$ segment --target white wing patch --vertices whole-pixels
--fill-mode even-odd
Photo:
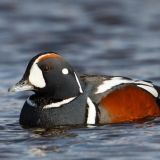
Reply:
[[[115,77],[109,80],[105,80],[101,85],[97,87],[97,91],[94,93],[97,94],[102,93],[108,90],[109,90],[114,87],[121,84],[126,83],[132,83],[130,81],[125,79],[121,79],[121,77]]]
[[[142,88],[150,93],[155,97],[158,97],[158,93],[156,89],[154,88],[153,84],[148,82],[135,80],[126,79],[122,77],[113,77],[113,78],[109,80],[105,80],[102,84],[98,86],[96,91],[95,94],[98,94],[106,92],[106,91],[111,89],[116,86],[123,84],[135,84],[139,87]]]
[[[158,97],[158,93],[154,87],[143,85],[136,85],[141,88],[142,88],[152,94],[153,96]]]

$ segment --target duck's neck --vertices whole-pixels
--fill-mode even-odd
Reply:
[[[68,81],[63,83],[64,84],[57,85],[59,84],[55,85],[55,83],[52,87],[52,85],[49,85],[43,89],[37,91],[35,95],[38,97],[39,97],[43,99],[51,99],[55,102],[56,102],[67,99],[72,97],[76,97],[83,93],[83,90],[85,86],[85,83],[79,79],[77,77],[77,81],[73,83],[72,81]]]

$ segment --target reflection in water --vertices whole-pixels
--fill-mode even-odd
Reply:
[[[16,95],[8,94],[7,91],[8,87],[18,81],[23,73],[29,59],[37,52],[50,51],[60,52],[79,72],[129,76],[136,78],[151,80],[160,85],[160,52],[160,35],[160,24],[158,20],[160,16],[160,1],[156,0],[152,1],[141,0],[141,1],[136,0],[132,1],[125,0],[121,1],[117,0],[76,0],[70,0],[52,1],[48,0],[42,1],[30,0],[24,1],[0,0],[0,50],[0,100],[1,104],[0,111],[0,159],[16,159],[20,157],[24,159],[37,159],[41,158],[46,159],[95,159],[159,159],[160,155],[160,137],[159,118],[151,120],[129,124],[108,125],[85,128],[56,129],[52,130],[30,129],[23,129],[18,122],[19,113],[24,102],[29,93],[21,93]]]

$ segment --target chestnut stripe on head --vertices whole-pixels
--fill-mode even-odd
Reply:
[[[39,57],[37,57],[39,58],[35,61],[40,62],[50,58],[57,59],[63,59],[60,55],[53,53],[48,53]]]

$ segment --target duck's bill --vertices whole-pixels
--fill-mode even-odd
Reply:
[[[34,90],[34,87],[30,84],[29,84],[27,80],[21,80],[21,81],[14,85],[7,90],[10,92],[16,92],[23,91]]]

